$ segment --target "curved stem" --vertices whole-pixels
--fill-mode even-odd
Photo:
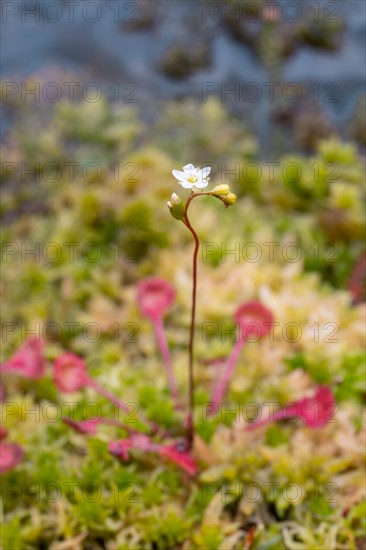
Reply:
[[[197,279],[197,261],[200,242],[197,234],[191,224],[188,215],[188,208],[193,199],[198,196],[211,195],[211,192],[202,192],[196,193],[192,191],[185,205],[183,222],[192,234],[195,244],[193,256],[193,275],[192,296],[191,317],[189,341],[189,365],[188,413],[186,422],[187,434],[187,449],[190,450],[192,448],[194,436],[194,421],[193,417],[194,413],[194,337],[195,329],[196,307]]]
[[[179,400],[178,389],[173,369],[171,357],[165,334],[162,320],[163,319],[159,318],[154,321],[154,328],[156,337],[163,359],[167,375],[168,385],[176,407],[177,409],[181,408]]]
[[[241,341],[236,342],[232,351],[226,363],[223,374],[217,385],[212,393],[210,407],[211,412],[217,412],[218,408],[215,411],[215,408],[220,406],[228,385],[231,377],[233,373],[235,366],[245,342],[240,340]]]
[[[188,208],[194,197],[204,193],[195,194],[193,192],[188,199],[185,208],[183,221],[193,236],[195,243],[193,258],[193,278],[192,295],[191,318],[189,342],[189,392],[188,413],[186,427],[187,425],[187,447],[189,451],[192,448],[194,436],[194,422],[193,418],[194,410],[194,368],[193,364],[194,360],[194,335],[195,329],[196,307],[197,279],[197,261],[200,242],[198,237],[190,222],[188,215]]]

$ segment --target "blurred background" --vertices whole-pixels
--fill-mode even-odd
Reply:
[[[32,76],[42,78],[40,100],[49,103],[82,95],[85,84],[95,82],[97,86],[84,88],[91,101],[100,94],[118,104],[132,104],[141,109],[147,118],[160,110],[157,102],[169,99],[181,100],[190,96],[201,104],[214,96],[256,133],[261,145],[261,154],[266,156],[296,148],[311,149],[318,138],[334,134],[355,138],[361,146],[365,146],[364,124],[365,110],[363,95],[365,84],[365,3],[361,0],[335,1],[319,0],[264,2],[260,0],[219,1],[117,0],[92,2],[4,2],[2,8],[2,33],[1,74],[3,80],[19,83]],[[45,87],[46,82],[68,82],[66,77],[80,84],[75,86]],[[5,108],[18,93],[10,86],[5,102]],[[2,128],[3,133],[10,122],[12,113],[6,110]]]

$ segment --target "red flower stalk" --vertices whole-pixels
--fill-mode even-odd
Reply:
[[[87,373],[85,361],[73,353],[65,353],[56,359],[54,366],[54,380],[56,385],[60,391],[65,393],[74,392],[86,387],[90,387],[117,407],[125,412],[129,412],[129,406],[110,392],[101,386]],[[159,427],[147,419],[140,415],[142,421],[155,431],[159,431]]]
[[[1,364],[0,369],[0,373],[15,373],[29,379],[39,379],[44,375],[45,369],[45,362],[42,353],[42,344],[41,340],[35,337],[31,337],[21,346],[9,360]]]
[[[24,452],[22,448],[16,443],[12,443],[0,442],[0,473],[4,473],[15,468],[22,460],[24,456]]]
[[[106,425],[116,426],[124,429],[130,433],[138,433],[138,432],[126,424],[107,418],[103,417],[80,421],[76,421],[72,419],[67,417],[63,417],[63,421],[68,425],[78,432],[82,434],[89,435],[96,435],[98,426],[103,424]]]
[[[168,384],[170,391],[177,408],[180,408],[177,383],[174,374],[171,357],[164,330],[163,319],[165,313],[170,307],[174,301],[175,297],[175,292],[170,283],[161,278],[151,277],[140,282],[137,286],[137,299],[140,310],[142,314],[150,319],[153,325],[157,342],[162,356],[166,372]]]
[[[237,310],[235,316],[235,321],[239,329],[239,337],[226,363],[223,374],[212,393],[210,406],[208,410],[213,414],[221,403],[234,370],[237,361],[242,349],[246,342],[252,338],[262,338],[268,334],[273,324],[273,316],[270,310],[257,301],[252,301],[241,305]]]
[[[168,459],[187,472],[191,475],[194,475],[197,471],[197,467],[191,455],[186,451],[179,448],[180,444],[161,445],[153,442],[150,437],[143,434],[136,434],[127,439],[122,439],[110,442],[109,446],[108,446],[110,453],[124,460],[129,460],[129,451],[132,449],[139,450],[145,452],[154,452],[159,454],[160,456]]]
[[[250,424],[247,428],[249,430],[255,429],[259,427],[267,425],[274,421],[285,420],[289,418],[299,418],[309,427],[314,428],[318,428],[322,427],[332,419],[334,415],[336,402],[332,391],[327,386],[319,386],[313,396],[303,398],[290,404],[274,414],[269,418],[257,421]]]

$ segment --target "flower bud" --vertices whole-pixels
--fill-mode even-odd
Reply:
[[[171,197],[171,200],[167,202],[167,205],[169,209],[172,216],[176,219],[181,221],[184,219],[184,215],[185,205],[181,200],[178,195],[177,196],[174,192]]]
[[[230,193],[230,189],[229,185],[225,184],[222,184],[217,186],[211,191],[212,195],[218,196],[227,195]]]
[[[236,195],[230,191],[230,189],[229,185],[225,184],[221,184],[217,186],[210,192],[208,194],[217,198],[223,202],[226,208],[227,207],[235,204],[236,200]]]
[[[226,208],[235,204],[237,199],[236,195],[234,193],[230,192],[226,195],[216,197],[218,198],[224,203],[225,207]]]
[[[237,198],[235,194],[231,192],[229,192],[229,194],[225,196],[223,200],[228,205],[226,206],[234,205],[236,202]]]

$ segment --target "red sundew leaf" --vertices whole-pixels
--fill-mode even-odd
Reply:
[[[129,456],[129,450],[134,449],[144,452],[155,452],[159,450],[159,445],[153,442],[150,437],[144,434],[135,434],[128,438],[110,442],[108,446],[109,451],[114,455],[124,460],[128,460]]]
[[[42,344],[41,340],[35,337],[31,337],[20,347],[10,359],[1,365],[1,372],[12,372],[29,379],[39,379],[44,375],[45,369],[45,362],[42,353]]]
[[[290,404],[277,412],[270,418],[251,423],[247,428],[250,430],[270,424],[273,421],[278,421],[285,420],[289,418],[300,418],[308,427],[315,428],[319,428],[330,422],[334,415],[336,402],[331,389],[325,386],[319,386],[313,396],[303,398]]]
[[[272,312],[266,307],[258,301],[251,301],[240,305],[235,314],[235,322],[240,326],[240,338],[244,340],[250,339],[251,337],[262,338],[269,333],[273,324],[274,320]]]
[[[76,431],[82,434],[93,435],[97,433],[97,428],[103,421],[97,418],[84,421],[75,421],[69,418],[65,417],[62,420]]]
[[[195,475],[197,473],[198,469],[194,461],[192,456],[187,452],[180,452],[175,444],[170,444],[172,445],[161,446],[159,452],[161,456],[168,459],[184,470],[191,475]]]
[[[170,283],[160,278],[152,277],[143,280],[137,286],[137,300],[141,313],[150,319],[154,327],[156,337],[162,356],[167,378],[169,388],[177,409],[181,408],[178,392],[178,388],[173,369],[169,347],[166,338],[163,325],[163,318],[164,314],[174,301],[175,297],[175,292]]]
[[[54,367],[54,380],[57,387],[60,391],[68,393],[76,391],[87,386],[90,380],[87,373],[85,361],[83,359],[72,353],[64,353],[55,360]]]
[[[305,398],[299,402],[300,409],[300,413],[299,415],[305,424],[310,427],[315,428],[322,427],[330,421],[334,415],[336,402],[332,391],[327,386],[320,386],[312,397],[308,398]]]
[[[170,308],[175,299],[175,292],[171,284],[163,279],[154,277],[143,279],[137,286],[137,300],[141,313],[150,319],[155,320],[163,317],[164,313]]]
[[[8,434],[8,430],[4,427],[0,425],[0,440],[6,438]]]
[[[22,448],[18,444],[14,443],[10,443],[0,442],[0,473],[4,473],[15,468],[22,460],[24,456],[24,452]]]
[[[150,437],[146,435],[141,433],[142,434],[135,434],[131,436],[131,440],[133,448],[143,451],[147,452],[151,452],[156,451],[159,449],[159,445],[153,442]]]
[[[176,444],[164,445],[160,445],[153,442],[150,437],[143,434],[135,434],[128,438],[110,442],[108,446],[110,453],[124,460],[129,460],[129,451],[133,449],[145,452],[157,452],[160,456],[168,459],[190,474],[191,475],[195,475],[198,470],[196,465],[190,453],[185,452],[178,449]]]
[[[128,439],[120,439],[122,440],[113,441],[108,444],[108,448],[109,452],[115,456],[124,460],[128,460],[129,458],[129,451],[131,448],[132,444],[130,440]]]

